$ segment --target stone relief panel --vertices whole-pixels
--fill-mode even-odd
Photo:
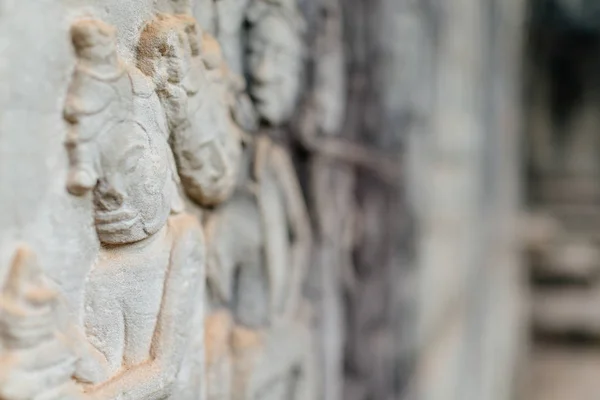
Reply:
[[[211,303],[214,310],[213,330],[228,330],[230,336],[235,398],[315,398],[309,391],[314,389],[314,373],[316,368],[312,363],[312,337],[307,306],[302,297],[302,284],[308,266],[311,237],[306,210],[290,159],[281,147],[276,146],[267,137],[258,137],[248,150],[245,162],[251,174],[241,179],[232,199],[208,217],[206,227],[209,252],[208,269],[209,290],[212,295]],[[231,313],[228,319],[222,316],[226,309]]]
[[[307,212],[291,160],[283,148],[271,141],[260,127],[258,133],[248,134],[256,128],[250,123],[243,123],[242,118],[236,117],[237,122],[246,129],[244,152],[236,189],[231,200],[213,212],[207,219],[207,239],[209,244],[208,277],[215,317],[213,321],[217,331],[228,330],[230,337],[229,355],[233,385],[230,395],[234,398],[304,399],[316,398],[312,336],[305,303],[302,299],[302,285],[308,265],[311,239]],[[255,95],[252,77],[248,85],[256,114],[265,119]],[[278,82],[277,71],[267,71],[266,79]],[[290,116],[295,104],[295,93],[287,99]],[[269,106],[277,108],[277,96],[265,99]],[[255,4],[250,4],[239,23],[248,18]],[[281,113],[274,122],[283,123],[289,116]],[[229,310],[230,316],[224,318],[222,310]],[[249,49],[249,57],[256,55]],[[259,60],[266,55],[258,54]]]
[[[245,72],[249,82],[237,83],[232,89],[233,99],[231,113],[237,125],[243,130],[244,149],[235,190],[230,200],[208,212],[205,221],[209,256],[207,265],[209,300],[211,313],[207,320],[207,357],[210,367],[231,379],[231,387],[215,376],[209,376],[209,398],[303,399],[316,398],[314,347],[309,308],[303,299],[302,286],[308,267],[311,241],[310,226],[301,190],[290,158],[285,149],[268,138],[268,130],[289,120],[295,108],[300,84],[303,47],[301,33],[302,20],[293,2],[224,1],[215,3],[216,37],[224,48],[223,56],[236,72]],[[267,32],[272,27],[282,32],[282,38]],[[256,126],[260,119],[266,125]]]
[[[80,311],[38,264],[34,253],[27,245],[18,245],[0,296],[0,361],[5,364],[0,373],[0,397],[7,400],[90,399],[316,399],[318,367],[315,358],[311,310],[303,295],[303,284],[309,267],[312,237],[308,213],[295,170],[286,148],[269,138],[269,130],[287,123],[294,113],[300,93],[303,64],[303,20],[293,1],[224,1],[204,6],[213,13],[214,26],[203,29],[191,15],[199,6],[188,1],[158,1],[154,13],[138,29],[134,25],[122,36],[119,28],[98,17],[77,18],[68,30],[76,66],[66,84],[61,114],[67,127],[65,145],[68,167],[63,186],[75,202],[88,203],[98,251],[93,263],[76,266],[85,274]]]
[[[313,85],[305,94],[301,104],[301,110],[295,134],[311,153],[307,170],[308,180],[306,189],[314,228],[315,242],[308,287],[308,292],[313,300],[316,326],[316,340],[322,377],[320,387],[324,399],[342,399],[343,354],[344,332],[343,283],[352,287],[352,251],[354,244],[356,207],[354,198],[355,182],[353,165],[324,153],[323,139],[348,140],[343,131],[346,91],[340,5],[337,0],[325,0],[318,2],[315,14],[319,16],[315,22],[313,44],[315,55],[312,65]]]
[[[138,64],[141,70],[153,79],[167,119],[170,140],[183,187],[187,195],[200,205],[209,206],[217,204],[229,197],[234,187],[240,151],[241,131],[232,119],[230,107],[233,97],[230,88],[234,86],[234,80],[241,79],[231,74],[222,58],[218,43],[207,33],[202,34],[193,17],[163,16],[144,27],[138,48]],[[183,30],[173,29],[181,24],[185,25]]]

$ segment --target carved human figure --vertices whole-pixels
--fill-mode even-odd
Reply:
[[[85,383],[86,398],[103,399],[195,399],[200,397],[203,356],[202,313],[204,266],[204,246],[202,230],[194,217],[184,214],[169,216],[178,201],[174,183],[176,175],[168,142],[168,127],[154,83],[134,68],[123,64],[115,52],[115,30],[101,21],[91,19],[74,22],[71,31],[78,62],[68,94],[65,115],[71,126],[68,142],[71,165],[68,186],[71,193],[80,194],[93,191],[94,218],[99,239],[103,246],[96,262],[87,276],[84,300],[84,326],[87,340],[102,356],[102,365],[89,365],[77,371],[77,378]],[[167,59],[164,64],[171,68],[176,68]],[[107,374],[99,374],[104,368]]]
[[[244,81],[229,70],[223,58],[218,42],[206,32],[201,32],[194,20],[188,17],[163,15],[147,25],[142,33],[138,48],[138,64],[141,70],[156,83],[159,96],[166,112],[173,150],[176,158],[182,185],[187,195],[200,207],[216,206],[228,198],[233,190],[239,167],[242,133],[239,126],[244,124],[243,116],[238,113]],[[224,310],[210,310],[205,322],[206,364],[206,391],[209,399],[231,398],[231,383],[232,365],[229,342],[232,325],[230,315]],[[204,214],[204,209],[192,206],[194,210]],[[186,28],[185,32],[179,29],[182,21]]]
[[[224,65],[218,45],[208,34],[202,34],[194,19],[183,15],[160,15],[143,30],[138,46],[138,63],[140,70],[152,79],[156,85],[157,91],[166,114],[171,141],[183,187],[188,195],[200,205],[209,206],[217,204],[228,198],[234,187],[241,148],[240,133],[231,116],[229,92],[229,72]]]
[[[39,266],[35,255],[26,245],[19,245],[16,252],[0,297],[0,350],[2,354],[0,358],[0,398],[7,400],[77,400],[81,397],[71,378],[75,371],[77,358],[77,350],[68,340],[69,329],[65,309],[60,308],[58,293],[52,289]]]
[[[266,122],[272,125],[279,125],[286,121],[292,116],[299,96],[303,67],[303,20],[294,0],[253,0],[247,11],[247,19],[249,26],[248,34],[246,67],[249,78],[249,91],[259,115]]]
[[[230,336],[229,349],[233,364],[231,397],[235,399],[313,399],[311,392],[314,388],[311,335],[309,331],[309,321],[301,317],[302,301],[301,290],[310,251],[310,232],[307,213],[294,169],[287,153],[262,134],[255,136],[245,136],[246,144],[238,177],[238,185],[231,199],[208,215],[205,228],[207,236],[209,257],[207,274],[213,307],[219,310],[219,305],[232,309],[233,321],[228,323],[221,308],[210,322],[217,328],[226,330]],[[246,67],[253,104],[262,120],[272,125],[280,125],[292,115],[298,94],[302,61],[301,20],[293,3],[271,2],[253,2],[244,12],[249,25]],[[243,124],[236,117],[236,121],[247,132],[256,129],[256,124]],[[247,5],[242,1],[234,2],[239,12]],[[221,4],[222,10],[232,5],[232,0]],[[236,43],[226,41],[230,50],[235,48]],[[239,96],[245,85],[239,85],[236,89]],[[235,22],[233,18],[226,21],[234,28]],[[217,7],[222,19],[228,17]],[[225,57],[233,57],[232,53],[225,52]],[[223,39],[217,28],[217,38]]]
[[[252,398],[275,381],[281,381],[281,395],[273,397],[282,399],[305,398],[314,387],[310,373],[314,372],[311,360],[309,321],[300,316],[303,306],[301,289],[307,267],[311,240],[307,213],[291,161],[283,149],[264,136],[258,136],[248,147],[240,173],[239,185],[232,199],[209,216],[206,225],[209,254],[207,273],[211,290],[215,297],[233,310],[235,322],[231,342],[235,366],[234,377],[234,399]]]

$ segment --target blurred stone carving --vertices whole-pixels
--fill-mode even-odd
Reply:
[[[249,85],[249,90],[254,103],[260,117],[271,125],[280,125],[291,117],[297,105],[302,79],[304,52],[303,36],[304,28],[304,22],[298,9],[295,0],[255,0],[249,6],[246,17],[249,25],[246,67],[250,78]]]
[[[53,290],[44,276],[32,251],[26,245],[19,245],[16,252],[0,297],[0,350],[3,354],[0,358],[0,398],[7,400],[75,400],[81,398],[79,392],[71,378],[75,371],[77,359],[76,348],[70,343],[65,310],[60,308],[58,293]]]
[[[191,198],[202,206],[217,205],[229,196],[234,187],[240,151],[240,132],[233,120],[231,108],[233,100],[230,89],[234,77],[223,62],[218,44],[207,34],[203,34],[193,18],[185,16],[161,16],[147,25],[142,33],[138,49],[138,63],[142,71],[152,78],[166,113],[173,150],[184,189]]]
[[[240,165],[243,118],[239,120],[238,106],[243,100],[243,80],[232,72],[225,63],[218,42],[208,33],[202,31],[192,18],[178,16],[162,16],[147,26],[142,35],[138,49],[138,62],[141,69],[157,83],[158,93],[166,113],[172,145],[185,193],[201,208],[201,215],[209,212],[205,207],[217,207],[230,197],[236,181]],[[232,397],[233,361],[231,355],[231,343],[232,321],[228,311],[220,309],[210,310],[205,320],[206,370],[206,391],[209,398],[227,399]],[[171,31],[179,25],[179,18],[184,18],[187,31]],[[171,60],[170,68],[161,71],[164,54]]]
[[[248,7],[251,0],[222,0],[214,1],[215,5],[216,15],[215,17],[216,23],[215,35],[223,49],[224,57],[232,70],[236,73],[242,75],[244,72],[244,40],[243,35],[244,23]]]
[[[208,270],[209,285],[215,308],[226,307],[232,310],[234,322],[230,329],[231,356],[233,360],[233,399],[259,398],[302,399],[313,398],[315,389],[312,339],[309,317],[304,315],[306,307],[302,295],[302,286],[308,265],[311,239],[307,213],[291,161],[283,149],[264,136],[259,136],[249,145],[237,190],[232,199],[208,217],[206,227],[209,253]],[[273,394],[262,393],[277,382],[279,389],[273,387]]]
[[[346,89],[340,3],[336,0],[318,1],[318,7],[314,41],[313,86],[307,91],[297,119],[298,124],[294,132],[311,155],[308,170],[307,192],[315,234],[315,244],[308,288],[315,309],[317,338],[317,353],[322,375],[321,388],[323,399],[342,399],[341,379],[343,372],[344,313],[342,293],[344,281],[351,288],[352,256],[356,207],[354,198],[355,174],[353,167],[326,152],[330,145],[323,146],[324,141],[339,143],[350,143],[344,136],[343,127],[346,101]],[[348,157],[357,152],[341,152]]]

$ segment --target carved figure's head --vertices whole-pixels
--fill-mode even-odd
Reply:
[[[88,58],[85,51],[84,66],[78,65],[71,84],[65,109],[65,117],[70,123],[67,145],[71,163],[67,187],[72,194],[82,195],[93,190],[96,229],[101,243],[113,245],[136,242],[153,234],[166,224],[174,197],[172,181],[172,172],[168,143],[160,130],[141,125],[133,113],[134,90],[130,80],[121,67],[121,75],[114,75],[110,78],[89,74],[87,62],[96,58]],[[106,42],[101,47],[114,49],[114,32],[101,21],[85,21],[76,24],[72,30],[76,49],[80,55],[79,43],[87,43],[101,31],[107,33]],[[95,62],[88,66],[92,68],[98,66]],[[121,65],[115,52],[116,64]],[[151,111],[159,113],[161,109]]]
[[[94,189],[95,221],[99,239],[106,244],[121,244],[139,241],[155,233],[166,224],[171,208],[172,188],[170,184],[171,172],[167,143],[159,133],[152,134],[133,121],[123,121],[96,139],[99,156],[100,177]]]
[[[303,21],[298,10],[293,2],[280,0],[256,0],[251,5],[247,14],[249,24],[247,64],[247,71],[250,77],[249,87],[251,96],[262,119],[273,125],[278,125],[290,118],[296,105],[300,90],[303,61],[303,43],[302,39]]]
[[[210,76],[212,82],[223,82],[228,72],[228,68],[222,53],[222,49],[215,37],[205,32],[202,36],[202,57],[206,70]]]
[[[240,152],[239,138],[231,116],[230,104],[228,100],[229,90],[229,71],[222,56],[221,49],[216,39],[206,32],[202,37],[202,51],[203,71],[207,80],[205,89],[198,93],[189,103],[189,132],[178,132],[174,138],[175,152],[179,161],[181,179],[189,196],[200,204],[207,206],[218,204],[228,198],[233,189]],[[187,143],[180,136],[189,136]]]
[[[137,49],[138,68],[146,75],[152,78],[160,90],[168,83],[175,85],[182,85],[188,89],[197,87],[197,82],[192,81],[198,72],[193,66],[193,59],[200,56],[201,45],[199,37],[199,29],[194,19],[186,15],[161,15],[146,25],[141,34]]]
[[[0,297],[0,339],[3,343],[1,347],[15,349],[30,348],[38,346],[51,339],[58,327],[56,310],[58,294],[51,288],[45,280],[34,253],[28,247],[21,245],[16,252]]]

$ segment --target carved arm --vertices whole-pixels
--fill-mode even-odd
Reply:
[[[292,241],[290,250],[291,270],[288,293],[285,299],[284,318],[292,317],[299,309],[301,301],[301,290],[310,260],[312,236],[309,217],[300,186],[291,159],[283,148],[273,145],[270,150],[274,171],[284,197],[287,221],[291,235]]]

